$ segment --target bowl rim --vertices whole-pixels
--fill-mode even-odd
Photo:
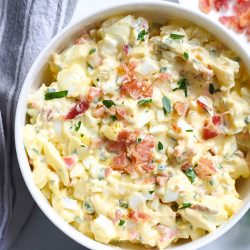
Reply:
[[[33,178],[30,180],[31,174],[30,167],[24,147],[23,142],[22,129],[20,129],[20,124],[23,125],[24,117],[26,113],[27,99],[25,96],[26,91],[34,84],[34,77],[37,73],[41,61],[47,56],[48,52],[55,42],[59,40],[68,33],[72,28],[80,25],[84,26],[84,22],[85,22],[92,17],[95,16],[124,8],[129,8],[143,5],[146,6],[169,7],[170,11],[177,10],[181,12],[185,15],[192,15],[194,18],[205,22],[223,36],[229,39],[230,44],[229,47],[235,47],[245,61],[250,63],[250,59],[246,52],[244,55],[244,48],[230,32],[216,21],[211,19],[203,14],[185,7],[179,4],[158,0],[138,0],[132,1],[130,0],[126,2],[121,1],[114,2],[107,6],[82,17],[76,22],[67,26],[53,38],[41,52],[32,65],[26,77],[19,96],[15,117],[15,145],[19,166],[26,185],[33,198],[39,207],[51,222],[58,228],[73,240],[84,246],[94,250],[110,250],[117,247],[106,245],[88,237],[64,221],[47,201],[35,184]],[[175,246],[170,248],[175,250],[196,249],[206,245],[210,243],[221,236],[237,223],[240,220],[250,207],[250,198],[249,194],[240,210],[214,232],[195,240],[179,246]]]

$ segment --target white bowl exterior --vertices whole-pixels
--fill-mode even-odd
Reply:
[[[182,15],[180,19],[186,19],[201,26],[209,31],[219,38],[222,42],[226,41],[228,46],[238,54],[249,67],[250,63],[250,57],[244,52],[244,48],[238,43],[237,38],[233,37],[226,29],[215,21],[208,19],[205,15],[194,12],[176,4],[154,0],[137,0],[139,1],[114,2],[108,7],[84,17],[79,21],[72,25],[67,27],[52,39],[36,60],[30,70],[23,85],[20,95],[16,112],[15,125],[15,141],[18,160],[23,177],[30,192],[37,204],[49,219],[61,230],[68,236],[82,245],[94,250],[111,250],[119,247],[109,245],[105,245],[87,237],[68,224],[58,215],[35,185],[30,167],[23,143],[22,127],[24,127],[27,108],[27,100],[30,93],[41,85],[41,81],[37,80],[37,76],[41,76],[41,72],[51,55],[60,48],[66,48],[65,44],[72,40],[70,38],[80,31],[82,27],[103,19],[107,17],[121,13],[137,13],[142,15],[147,12],[155,14],[160,12],[161,19]],[[245,195],[242,207],[237,213],[214,232],[192,242],[187,243],[183,245],[170,247],[170,249],[183,250],[197,249],[205,245],[218,238],[232,227],[246,212],[250,207],[250,193],[246,193],[250,186],[250,179],[244,190]]]

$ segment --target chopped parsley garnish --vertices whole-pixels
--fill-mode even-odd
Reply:
[[[193,130],[191,129],[189,129],[184,131],[188,132],[193,132]]]
[[[164,113],[165,115],[171,113],[171,101],[167,98],[169,97],[163,96],[162,101]]]
[[[194,182],[197,175],[196,174],[192,167],[190,167],[185,171],[184,172],[185,174],[189,179],[192,184]]]
[[[89,214],[93,214],[95,211],[91,205],[89,203],[85,202],[84,207],[85,207]]]
[[[160,73],[163,73],[167,71],[167,67],[161,67],[160,69]]]
[[[244,121],[247,126],[250,122],[250,116],[248,116],[244,118]]]
[[[137,137],[137,143],[140,143],[142,140],[143,139],[139,137],[138,139]]]
[[[81,125],[81,121],[79,121],[77,125],[75,127],[75,131],[78,131],[80,129]]]
[[[143,31],[140,31],[138,35],[137,40],[144,41],[145,41],[145,36],[150,32],[146,32],[145,30],[141,30]]]
[[[183,204],[182,202],[182,207],[178,208],[181,209],[190,208],[192,205],[192,203],[188,202],[184,202]]]
[[[216,92],[220,92],[220,90],[218,87],[216,90],[213,84],[209,84],[209,93],[212,95],[216,93]]]
[[[171,39],[176,40],[182,39],[184,36],[184,35],[177,34],[173,33],[171,33],[170,36]]]
[[[181,78],[177,83],[178,87],[174,89],[173,90],[173,91],[180,90],[184,90],[185,97],[187,97],[187,83],[188,85],[187,80],[186,78]]]
[[[120,219],[119,224],[119,226],[123,226],[125,224],[125,220]]]
[[[149,194],[152,194],[156,191],[154,190],[150,191],[149,190]]]
[[[92,48],[89,52],[89,55],[93,54],[96,50],[96,48]]]
[[[118,118],[114,115],[111,115],[110,118],[112,121],[116,121],[117,119]]]
[[[63,98],[63,97],[67,96],[68,92],[66,89],[65,91],[51,92],[49,92],[45,93],[45,100],[50,100],[59,98]]]
[[[93,70],[93,66],[91,64],[87,63],[87,65],[88,69],[89,69]]]
[[[163,145],[159,140],[158,145],[158,150],[161,151],[163,150]]]
[[[102,103],[108,108],[109,108],[114,105],[115,107],[115,103],[111,100],[103,100]]]
[[[189,58],[189,54],[186,52],[184,52],[183,56],[185,60],[188,60]]]
[[[138,101],[138,105],[143,105],[148,104],[153,102],[152,99],[143,99]]]
[[[122,200],[119,200],[119,206],[125,208],[126,210],[129,206],[127,203]]]

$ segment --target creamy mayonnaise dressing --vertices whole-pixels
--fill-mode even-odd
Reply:
[[[92,30],[81,37],[70,47],[59,54],[54,54],[50,67],[55,80],[47,87],[44,83],[28,100],[28,111],[29,123],[24,128],[24,142],[32,169],[35,182],[56,211],[69,223],[83,233],[103,243],[127,241],[163,248],[182,239],[197,239],[208,232],[212,232],[234,214],[241,205],[241,200],[235,188],[235,180],[241,177],[249,178],[249,146],[244,142],[249,140],[250,104],[249,77],[240,59],[208,33],[193,25],[170,22],[165,26],[155,23],[150,23],[145,18],[129,15],[110,18],[101,24],[100,28]]]

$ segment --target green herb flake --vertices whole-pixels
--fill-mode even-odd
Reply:
[[[102,103],[108,108],[109,108],[114,105],[115,107],[115,103],[111,100],[103,100]]]
[[[117,117],[115,115],[111,115],[110,118],[113,122],[117,120]]]
[[[185,174],[189,179],[192,184],[194,182],[197,175],[196,174],[194,170],[192,169],[194,168],[189,167],[186,171],[184,171]]]
[[[91,64],[87,63],[87,68],[93,70],[93,66]]]
[[[138,105],[143,105],[148,104],[153,102],[152,99],[143,99],[138,101]]]
[[[182,202],[182,207],[178,208],[181,209],[190,208],[192,205],[192,203],[188,202],[184,202],[183,204]]]
[[[127,204],[127,203],[122,200],[119,200],[119,206],[126,209],[130,206]]]
[[[216,90],[213,84],[209,84],[209,93],[212,95],[216,93],[216,92],[220,92],[221,91],[218,87]]]
[[[67,96],[68,92],[69,91],[65,90],[63,91],[53,92],[49,92],[45,93],[45,100],[50,100],[55,99],[62,98]]]
[[[163,145],[159,140],[158,145],[158,150],[161,151],[163,150]]]
[[[160,69],[160,73],[163,73],[167,71],[167,67],[161,67]]]
[[[185,97],[187,97],[187,88],[188,82],[187,84],[187,79],[183,78],[181,78],[177,83],[178,87],[172,90],[175,91],[180,90],[184,90]]]
[[[142,142],[142,138],[137,138],[137,143],[138,143]]]
[[[125,224],[125,220],[120,219],[119,224],[119,226],[123,226]]]
[[[80,129],[81,125],[81,121],[79,121],[77,125],[75,127],[75,131],[78,131]]]
[[[186,52],[184,52],[183,56],[185,60],[188,60],[189,58],[189,54]]]
[[[193,130],[191,129],[189,129],[184,131],[188,132],[193,132]]]
[[[214,180],[212,179],[210,180],[209,181],[210,185],[213,186],[214,184]]]
[[[156,191],[154,190],[150,191],[149,190],[149,194],[152,194]]]
[[[244,118],[244,121],[247,126],[250,122],[250,116],[248,116]]]
[[[150,32],[146,32],[145,30],[141,30],[143,31],[140,31],[138,35],[137,40],[144,41],[145,41],[145,36]]]
[[[89,214],[93,214],[95,211],[91,205],[87,202],[86,203],[85,201],[84,206]]]
[[[178,40],[184,38],[184,35],[177,34],[173,33],[171,33],[170,36],[170,38],[174,40]]]
[[[162,102],[164,113],[165,115],[171,113],[171,102],[168,97],[164,96],[163,95]]]
[[[92,53],[96,52],[96,48],[92,48],[89,52],[89,55],[94,54]]]

